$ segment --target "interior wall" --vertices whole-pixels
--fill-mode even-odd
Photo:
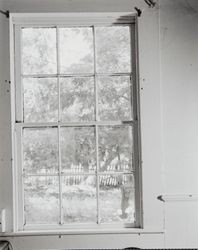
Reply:
[[[175,196],[175,198],[166,202],[165,220],[166,236],[166,246],[169,247],[198,247],[198,239],[196,235],[198,230],[198,203],[197,198],[193,199],[188,198],[189,194],[195,197],[198,193],[198,152],[198,86],[197,81],[198,73],[198,1],[194,0],[160,0],[160,23],[161,41],[160,39],[161,63],[162,106],[163,124],[163,146],[164,150],[163,169],[163,173],[165,180],[165,190],[166,194]],[[184,194],[187,198],[179,198]]]
[[[11,215],[6,226],[7,231],[4,235],[12,242],[14,249],[21,250],[37,249],[41,248],[50,249],[67,247],[70,248],[121,248],[130,246],[137,247],[164,247],[164,229],[163,204],[156,197],[162,193],[161,168],[161,155],[162,151],[161,146],[161,119],[160,115],[161,109],[160,101],[159,66],[159,31],[159,26],[158,19],[159,12],[153,9],[148,9],[146,4],[138,0],[134,1],[123,1],[113,0],[107,1],[87,0],[81,1],[75,0],[61,1],[59,0],[55,2],[50,0],[44,2],[27,0],[27,1],[10,0],[8,1],[2,1],[4,9],[8,9],[12,12],[82,12],[112,12],[116,11],[123,12],[135,13],[134,7],[138,7],[146,10],[142,16],[138,23],[139,43],[140,50],[139,57],[140,62],[139,64],[141,92],[141,114],[142,124],[141,128],[142,136],[142,155],[143,165],[142,169],[143,189],[143,209],[144,229],[128,231],[109,232],[108,234],[101,233],[97,234],[83,232],[83,235],[73,232],[60,236],[49,236],[45,233],[39,236],[35,234],[23,235],[14,235],[12,232],[13,228]],[[10,184],[9,189],[9,197],[6,191],[1,193],[6,201],[3,201],[2,208],[7,203],[8,214],[12,214],[12,190]],[[6,179],[12,182],[11,169],[2,170],[1,172],[3,181],[2,185],[7,188]],[[157,177],[151,184],[150,175],[152,171]],[[4,18],[4,29],[8,31],[8,20]],[[8,46],[8,33],[4,33],[6,46]],[[10,153],[10,134],[6,139]],[[7,56],[9,51],[2,45],[2,50]],[[10,113],[10,102],[8,97],[9,108],[5,112]],[[5,63],[5,67],[9,70],[9,63]],[[5,123],[10,124],[10,119],[7,118]],[[153,64],[149,64],[152,58]]]
[[[137,7],[141,6],[146,7],[146,4],[143,3],[138,0],[109,0],[107,1],[103,0],[97,1],[99,0],[66,0],[68,1],[60,0],[55,0],[57,1],[50,0],[44,1],[34,0],[0,0],[4,6],[12,12],[25,12],[29,13],[34,12],[86,12],[109,12],[113,11],[122,12],[129,11],[133,12],[134,10],[134,5],[138,6]]]
[[[12,206],[12,179],[11,156],[11,122],[10,101],[10,86],[9,79],[10,81],[9,70],[9,45],[8,41],[9,35],[9,23],[7,19],[2,15],[0,15],[0,209],[5,208],[7,214],[6,227],[10,229],[12,222],[12,214],[11,210]],[[0,7],[2,8],[5,6],[0,3]]]
[[[148,9],[143,0],[107,0],[66,0],[48,1],[28,0],[0,0],[0,3],[4,9],[8,9],[12,12],[71,12],[92,11],[96,12],[125,11],[134,11],[135,5],[145,11],[139,19],[139,43],[141,49],[139,53],[140,65],[140,91],[142,124],[143,186],[144,218],[146,231],[141,233],[97,235],[65,235],[61,237],[55,236],[32,236],[8,237],[17,250],[24,250],[44,248],[50,249],[68,247],[68,248],[83,247],[115,248],[131,246],[144,248],[177,247],[197,247],[198,241],[196,234],[198,227],[198,203],[196,199],[177,198],[181,195],[197,194],[198,184],[196,177],[198,173],[198,156],[197,152],[198,144],[198,120],[197,116],[198,106],[198,87],[197,83],[198,61],[198,9],[196,0],[161,0],[155,9]],[[0,14],[0,207],[6,208],[7,216],[7,228],[12,231],[12,184],[11,161],[10,104],[9,67],[9,44],[8,40],[9,30],[8,20]],[[160,202],[156,197],[161,194],[174,195],[173,201]]]

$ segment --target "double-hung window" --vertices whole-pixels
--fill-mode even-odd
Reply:
[[[132,227],[140,226],[141,211],[140,172],[139,167],[140,157],[137,72],[136,29],[134,16],[112,17],[107,15],[102,17],[86,16],[75,18],[70,17],[61,19],[56,17],[44,19],[40,16],[31,20],[21,18],[14,26],[15,82],[14,138],[15,146],[14,153],[15,191],[15,204],[17,228],[21,230],[40,228],[44,229],[57,228],[63,229],[68,228],[103,227],[112,225]]]

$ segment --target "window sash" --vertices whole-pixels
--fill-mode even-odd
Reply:
[[[24,193],[23,182],[18,176],[24,176],[24,173],[21,173],[20,167],[22,163],[22,129],[28,127],[51,127],[55,126],[58,127],[58,138],[60,148],[60,128],[63,127],[88,126],[94,126],[97,132],[98,130],[98,126],[103,125],[118,125],[133,124],[133,131],[134,143],[133,147],[134,153],[134,161],[135,171],[132,173],[136,173],[135,182],[135,204],[136,220],[135,224],[128,223],[127,228],[129,226],[134,227],[138,227],[141,221],[140,216],[141,211],[140,206],[140,176],[139,172],[140,152],[140,143],[139,122],[138,99],[137,95],[139,94],[138,90],[136,74],[137,74],[137,67],[136,69],[137,60],[136,33],[134,25],[130,25],[131,29],[131,46],[132,60],[131,64],[132,68],[132,73],[100,73],[96,73],[95,62],[94,64],[94,74],[60,74],[59,47],[57,44],[57,74],[45,74],[23,75],[20,68],[21,62],[21,38],[20,31],[22,27],[43,27],[43,25],[39,25],[34,23],[28,24],[26,19],[26,25],[19,24],[15,25],[15,62],[16,104],[16,119],[15,128],[17,140],[17,170],[16,177],[18,181],[18,190],[22,190]],[[96,121],[86,122],[79,122],[75,123],[69,122],[60,122],[60,90],[59,77],[77,77],[79,76],[85,77],[88,76],[93,76],[95,80],[95,102]],[[23,99],[22,78],[28,78],[26,77],[39,78],[56,77],[58,80],[58,98],[59,106],[58,110],[59,121],[54,123],[47,122],[43,123],[31,123],[23,122]],[[97,89],[96,78],[100,76],[123,76],[130,76],[132,84],[133,106],[134,120],[126,121],[98,121],[97,117],[98,115]],[[21,222],[24,217],[23,211],[24,205],[23,193],[18,192],[18,212],[19,218],[18,222],[19,228],[24,229],[24,220],[22,224]],[[125,25],[134,24],[134,18],[131,22],[122,21],[112,24],[114,25],[119,24]],[[112,26],[107,22],[102,22],[101,23],[97,23],[93,26]],[[73,27],[68,24],[63,25],[55,25],[58,34],[59,27]],[[61,150],[59,149],[59,173],[61,173]],[[97,164],[99,163],[98,156],[98,152],[96,152]],[[95,41],[94,43],[94,63],[95,59]],[[104,175],[104,173],[98,173],[96,178],[99,178],[100,174]],[[98,133],[96,133],[96,140],[98,143]],[[58,174],[60,178],[65,174]],[[53,27],[50,25],[46,25],[46,27]],[[61,180],[59,179],[59,183],[61,187]],[[44,229],[49,226],[44,225]],[[97,171],[100,168],[97,165]],[[99,180],[97,185],[99,189]],[[76,24],[79,28],[81,25]],[[61,217],[62,219],[62,213],[60,210]],[[87,26],[86,22],[83,26]],[[34,225],[35,229],[38,226]],[[114,173],[115,175],[121,173]],[[60,194],[61,192],[61,188],[60,186]],[[31,225],[27,226],[31,228]],[[98,218],[99,216],[99,211],[98,212]],[[41,228],[38,224],[39,229]],[[97,193],[99,195],[98,190]]]
[[[95,25],[89,26],[92,28],[93,36],[94,61],[94,74],[87,73],[83,73],[77,74],[79,73],[69,74],[61,74],[60,69],[60,41],[59,29],[62,27],[69,27],[67,26],[57,26],[59,25],[52,26],[48,26],[51,27],[56,28],[56,39],[57,39],[56,43],[57,49],[56,47],[57,55],[57,74],[23,74],[21,69],[22,63],[21,58],[22,50],[22,46],[21,31],[24,26],[18,25],[15,26],[15,41],[16,61],[16,71],[15,69],[16,77],[16,102],[17,102],[15,114],[16,114],[16,122],[23,122],[24,115],[23,114],[23,86],[22,81],[26,78],[56,78],[58,86],[58,121],[60,121],[60,82],[60,78],[71,77],[94,77],[95,93],[95,113],[96,121],[98,121],[98,84],[97,82],[99,77],[118,76],[130,76],[130,85],[131,83],[130,89],[134,89],[133,78],[135,78],[135,69],[133,65],[133,56],[135,55],[133,51],[133,44],[135,41],[134,33],[135,34],[134,27],[130,22],[126,24],[122,23],[116,24],[113,26],[117,25],[121,26],[125,25],[129,26],[131,43],[131,56],[130,54],[131,62],[131,72],[123,73],[124,72],[112,73],[107,73],[103,72],[101,73],[97,72],[96,67],[96,52],[95,29]],[[135,103],[131,102],[132,108]],[[32,27],[41,27],[39,26],[29,26]],[[105,24],[101,25],[105,27]],[[131,91],[131,95],[134,93]],[[136,111],[136,107],[134,110]],[[78,27],[80,26],[75,26]]]
[[[17,125],[19,131],[21,131],[17,133],[18,135],[18,142],[20,139],[20,144],[17,146],[21,156],[18,160],[18,166],[21,166],[22,172],[18,174],[22,176],[22,184],[21,188],[23,192],[22,193],[22,201],[21,210],[23,211],[21,215],[23,219],[23,227],[24,229],[32,225],[26,225],[25,218],[25,213],[24,190],[24,180],[28,177],[55,177],[55,176],[59,178],[59,211],[60,219],[59,224],[63,227],[69,227],[69,225],[64,224],[63,221],[62,195],[62,177],[67,176],[96,176],[96,193],[97,215],[97,224],[100,225],[100,210],[99,205],[100,201],[99,196],[99,189],[100,182],[99,180],[100,176],[120,176],[133,175],[135,180],[136,173],[135,169],[130,171],[121,171],[115,172],[111,171],[105,172],[100,171],[99,166],[99,155],[98,148],[99,150],[98,141],[99,141],[98,136],[98,125],[92,126],[89,125],[88,127],[95,127],[96,135],[95,139],[96,159],[96,171],[91,173],[83,172],[78,173],[70,172],[62,172],[61,148],[60,137],[60,129],[66,126],[59,126],[61,125],[54,126],[50,126],[46,123],[42,128],[54,128],[54,127],[58,129],[58,164],[59,168],[57,173],[47,174],[34,173],[32,174],[26,172],[23,166],[23,139],[22,132],[24,128],[27,128],[27,124],[19,123]],[[41,126],[35,126],[36,124],[28,126],[28,128],[41,128]],[[128,227],[132,225],[132,224],[128,222],[126,223],[117,223],[124,225]],[[133,156],[132,157],[132,166],[134,169],[134,152],[132,152]],[[72,126],[69,123],[69,127],[75,128],[77,126]],[[105,221],[105,224],[112,224],[110,223]],[[85,224],[91,224],[89,223],[82,223]],[[121,125],[124,127],[126,125]],[[77,222],[73,224],[78,224]],[[107,126],[109,126],[109,122],[108,124]],[[34,225],[31,226],[34,227]]]

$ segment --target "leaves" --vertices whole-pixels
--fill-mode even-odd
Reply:
[[[58,112],[61,122],[91,122],[96,121],[96,104],[98,108],[99,121],[120,121],[132,119],[132,98],[130,77],[131,69],[130,32],[129,26],[112,26],[110,27],[95,27],[94,33],[91,27],[81,27],[59,28],[59,40],[55,28],[22,28],[22,61],[24,122],[36,123],[41,122],[59,122]],[[58,180],[55,176],[59,171],[58,158],[60,153],[61,157],[62,182],[61,183],[65,223],[96,221],[96,181],[95,177],[97,153],[99,150],[99,194],[102,222],[119,221],[133,221],[134,201],[134,187],[132,187],[133,179],[127,179],[126,175],[118,172],[130,173],[133,169],[133,139],[131,126],[98,126],[98,149],[96,149],[96,135],[94,126],[84,126],[79,126],[68,127],[60,126],[60,152],[58,142],[58,127],[34,128],[24,128],[23,135],[23,152],[24,162],[23,166],[27,174],[46,174],[46,177],[27,177],[25,184],[26,221],[30,223],[58,222],[58,201],[59,195]],[[106,74],[117,73],[117,76],[101,76],[100,73]],[[57,54],[60,61],[59,70],[57,64]],[[95,39],[95,52],[93,34],[97,35]],[[90,173],[88,177],[82,173]],[[34,75],[34,77],[27,76],[27,74]],[[107,176],[110,172],[115,174]],[[96,58],[94,63],[94,51]],[[123,72],[128,74],[123,76]],[[37,75],[42,73],[42,77]]]

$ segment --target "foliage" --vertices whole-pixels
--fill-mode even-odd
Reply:
[[[62,76],[58,78],[52,75],[45,77],[27,77],[23,79],[24,100],[24,122],[58,122],[58,112],[62,122],[82,122],[95,120],[96,102],[98,102],[99,120],[106,121],[131,120],[132,116],[131,99],[131,85],[129,76],[99,76],[95,77],[86,75],[94,72],[94,57],[93,34],[91,28],[60,28],[60,74],[69,74],[84,73],[85,76]],[[94,127],[80,127],[62,127],[60,131],[61,164],[63,173],[67,174],[71,180],[68,184],[65,178],[61,184],[64,190],[63,194],[66,214],[64,215],[67,222],[86,221],[97,217],[93,214],[96,198],[91,194],[96,193],[95,182],[93,178],[80,178],[76,175],[74,182],[69,174],[73,173],[77,174],[86,172],[93,173],[96,169],[96,132]],[[114,176],[101,176],[105,173],[123,171],[129,173],[132,169],[133,156],[132,126],[114,126],[99,126],[99,134],[98,141],[100,181],[101,211],[107,206],[109,219],[103,220],[132,220],[131,211],[134,199],[132,179],[128,180],[123,174],[118,178]],[[59,172],[58,157],[59,153],[58,140],[58,127],[47,127],[45,128],[25,128],[23,132],[23,145],[24,169],[27,174],[55,174]],[[130,73],[130,43],[129,26],[97,27],[95,31],[96,37],[96,63],[95,67],[97,73]],[[23,47],[22,52],[23,74],[57,74],[57,55],[56,45],[57,41],[55,28],[25,28],[22,32]],[[29,217],[33,217],[38,209],[35,203],[36,197],[45,203],[53,200],[53,204],[57,204],[59,191],[50,187],[54,185],[58,187],[58,179],[47,177],[43,178],[35,177],[25,183],[26,195],[26,209]],[[98,87],[98,99],[95,98],[95,82]],[[83,213],[83,209],[89,211],[89,218]],[[76,211],[73,215],[69,215],[71,209]],[[111,201],[109,200],[116,192],[116,197]],[[59,108],[59,89],[60,91],[60,111]],[[128,182],[132,188],[127,190]],[[94,207],[87,208],[90,203]],[[31,213],[31,206],[34,208]],[[106,190],[108,194],[102,192]],[[78,209],[74,210],[75,205]]]

